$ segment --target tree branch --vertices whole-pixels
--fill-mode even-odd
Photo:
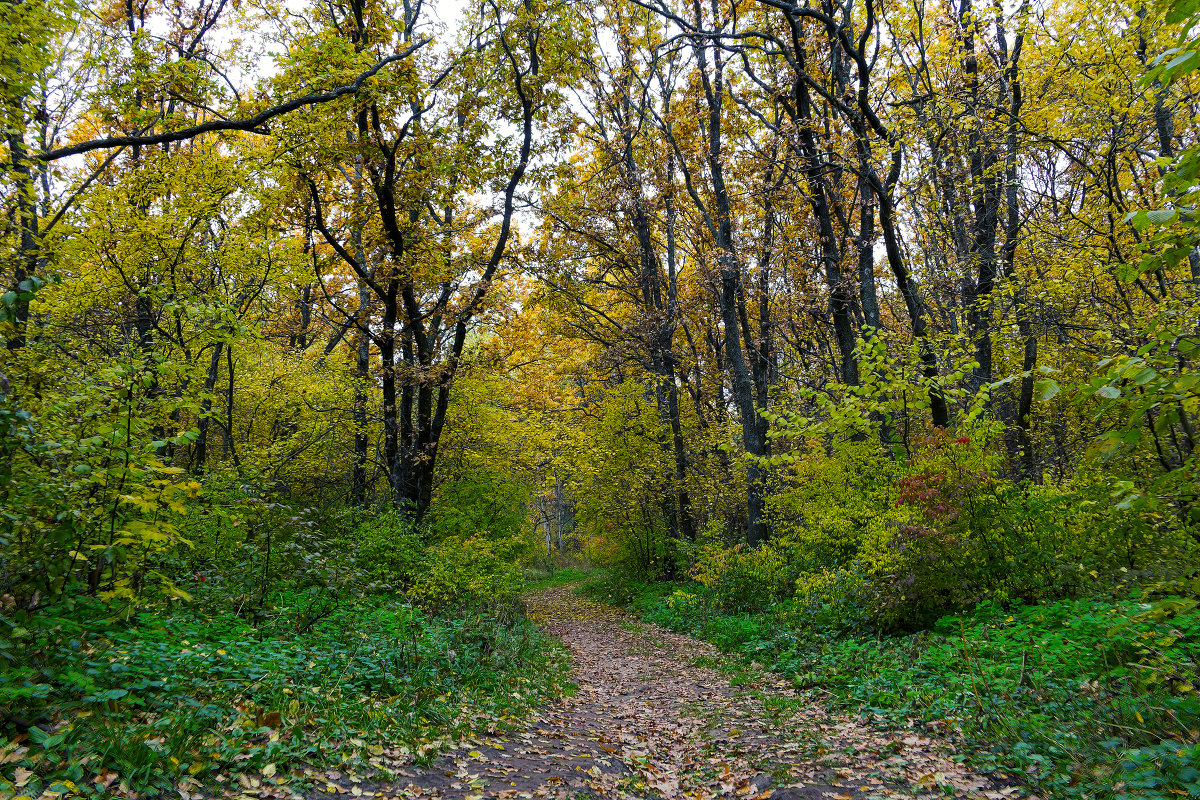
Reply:
[[[229,130],[237,130],[263,134],[259,127],[274,117],[291,112],[303,106],[329,102],[349,94],[356,94],[366,81],[375,75],[386,66],[406,58],[431,41],[425,38],[399,53],[381,60],[360,75],[353,82],[325,92],[309,94],[272,107],[244,120],[215,120],[176,131],[150,135],[120,136],[91,140],[37,154],[31,160],[47,162],[100,149],[135,146],[147,146],[188,140],[209,132]]]

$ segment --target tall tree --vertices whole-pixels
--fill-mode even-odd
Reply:
[[[507,255],[517,208],[517,192],[535,157],[534,130],[547,119],[554,102],[546,87],[554,66],[568,58],[571,41],[548,8],[529,0],[511,7],[493,1],[481,7],[459,49],[441,60],[432,57],[386,93],[353,106],[349,140],[329,141],[322,158],[297,163],[299,177],[314,207],[314,226],[324,242],[369,291],[380,315],[374,322],[343,312],[378,348],[382,384],[383,453],[393,502],[420,525],[430,505],[439,445],[454,380],[470,330]],[[356,53],[368,52],[394,37],[412,41],[421,25],[422,4],[391,10],[354,1],[332,9],[329,23]],[[368,202],[358,207],[339,208],[338,180],[363,188]],[[471,208],[469,197],[499,182],[499,210]],[[362,232],[351,222],[352,236],[362,236],[362,252],[334,219],[334,213],[370,221]],[[489,143],[488,134],[494,125],[511,125],[517,133]],[[477,103],[481,94],[491,102]]]

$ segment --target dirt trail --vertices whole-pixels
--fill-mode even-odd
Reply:
[[[786,683],[737,688],[710,666],[718,656],[709,644],[662,630],[602,604],[586,601],[564,586],[530,598],[530,615],[571,649],[578,692],[541,711],[524,731],[497,737],[473,750],[457,750],[424,769],[408,767],[393,784],[373,785],[366,781],[353,788],[364,797],[514,798],[600,796],[604,797],[741,798],[748,800],[804,800],[951,796],[995,800],[1019,796],[1019,790],[971,773],[953,760],[954,747],[909,730],[888,732],[829,714],[796,698]]]

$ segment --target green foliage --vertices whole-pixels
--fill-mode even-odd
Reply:
[[[498,555],[496,544],[479,535],[465,540],[449,539],[431,548],[419,574],[413,584],[410,595],[414,602],[423,606],[435,608],[481,602],[511,607],[523,586],[520,564]]]
[[[414,531],[411,521],[394,509],[375,511],[352,507],[337,510],[329,521],[338,552],[353,559],[364,573],[371,588],[376,590],[402,593],[408,590],[421,572],[425,554],[425,546],[421,536]]]
[[[666,518],[669,466],[668,452],[663,447],[667,434],[652,401],[648,400],[649,388],[636,381],[626,381],[605,394],[602,417],[594,421],[577,451],[573,453],[574,471],[570,489],[576,505],[576,520],[585,537],[587,555],[594,564],[618,566],[631,577],[642,580],[670,575],[676,568],[675,542],[668,540]]]
[[[0,5],[0,51],[4,56],[0,63],[0,124],[5,130],[23,133],[28,120],[22,114],[26,101],[37,85],[39,76],[54,61],[56,40],[70,24],[76,10],[74,3],[57,1],[24,0]]]
[[[603,571],[596,577],[583,583],[578,590],[580,594],[597,601],[623,607],[631,604],[645,591],[650,584],[636,580],[620,569],[608,569]]]
[[[797,391],[793,407],[762,413],[772,426],[768,436],[773,440],[808,442],[818,440],[833,448],[873,438],[883,442],[890,451],[898,455],[908,449],[910,437],[932,427],[928,419],[932,394],[939,394],[948,402],[964,409],[960,422],[965,425],[974,425],[983,412],[988,395],[987,388],[972,393],[962,386],[962,379],[977,365],[962,356],[961,342],[947,354],[948,374],[932,380],[924,375],[918,343],[898,341],[882,332],[867,328],[854,349],[861,379],[857,385],[830,384],[822,389],[805,387]],[[768,460],[772,465],[790,465],[804,455],[784,451]]]
[[[986,462],[986,448],[973,444],[972,437],[953,437],[948,432],[917,439],[904,476],[896,482],[896,505],[908,509],[907,519],[896,526],[891,536],[866,542],[862,554],[863,570],[869,579],[877,606],[872,613],[884,627],[923,627],[945,612],[971,607],[989,594],[1006,589],[1012,560],[1004,550],[1026,550],[996,524],[1001,511],[994,471]]]
[[[321,519],[316,511],[256,488],[259,481],[244,481],[230,472],[209,475],[209,488],[200,499],[206,507],[194,514],[187,529],[194,548],[171,564],[184,576],[181,581],[201,607],[210,612],[241,616],[255,624],[271,624],[285,630],[306,629],[346,605],[360,601],[369,591],[391,588],[380,580],[372,581],[371,562],[339,536],[338,519]],[[369,526],[363,526],[364,535],[382,538],[386,533],[372,533]]]
[[[906,516],[897,506],[898,492],[896,483],[904,473],[904,461],[892,457],[876,442],[837,440],[829,451],[816,439],[797,442],[778,474],[785,485],[769,500],[777,540],[788,544],[802,572],[817,572],[847,565],[857,557],[864,541],[882,537]]]
[[[982,768],[1026,773],[1038,792],[1062,797],[1181,796],[1191,791],[1196,781],[1196,728],[1200,723],[1200,697],[1193,677],[1200,672],[1200,619],[1194,594],[1198,587],[1180,583],[1160,589],[1187,589],[1190,595],[1154,597],[1154,586],[1127,600],[1069,600],[1007,609],[989,602],[968,615],[940,618],[932,630],[900,637],[848,636],[842,631],[817,631],[785,603],[756,614],[722,614],[707,593],[669,585],[643,588],[631,605],[650,620],[676,630],[701,636],[741,659],[754,660],[791,679],[796,688],[819,690],[822,699],[838,707],[875,714],[904,725],[923,720],[934,730],[959,729],[969,738],[971,758]]]
[[[1195,797],[1200,795],[1200,744],[1171,740],[1166,740],[1155,746],[1131,749],[1124,752],[1118,774],[1121,794],[1154,800],[1172,800],[1181,796]]]
[[[16,288],[0,293],[0,326],[0,330],[6,330],[10,326],[16,326],[18,319],[17,309],[22,305],[27,305],[35,299],[38,291],[45,286],[45,281],[36,276],[32,276],[17,284]],[[11,3],[0,10],[0,16],[6,11],[11,12],[12,7]]]
[[[1127,282],[1140,274],[1148,274],[1177,265],[1188,259],[1200,236],[1200,224],[1192,212],[1200,195],[1200,146],[1190,144],[1161,166],[1168,167],[1162,179],[1163,187],[1172,201],[1170,206],[1154,209],[1141,208],[1128,213],[1125,220],[1140,230],[1148,230],[1154,232],[1139,263],[1126,268],[1122,276]],[[1192,0],[1160,0],[1156,6],[1165,13],[1167,22],[1176,28],[1175,41],[1155,58],[1153,65],[1141,79],[1144,86],[1185,84],[1200,68],[1200,7]]]
[[[768,415],[778,454],[767,461],[783,486],[770,501],[775,534],[768,553],[747,557],[746,563],[762,562],[736,582],[739,599],[731,605],[724,597],[732,591],[707,564],[739,564],[736,556],[708,556],[696,577],[715,590],[721,607],[759,608],[795,595],[795,613],[817,627],[853,630],[867,623],[881,629],[919,629],[946,613],[969,609],[982,601],[1027,602],[1070,595],[1124,579],[1118,572],[1163,563],[1187,551],[1187,538],[1179,530],[1149,528],[1145,520],[1107,501],[1108,486],[1102,476],[1081,477],[1073,486],[1017,485],[1007,478],[1003,432],[982,413],[991,387],[957,400],[969,407],[956,432],[935,429],[923,435],[899,423],[901,409],[930,391],[916,369],[896,371],[882,338],[871,336],[860,342],[862,385],[843,389],[837,401],[813,397],[815,417],[784,409]],[[737,569],[723,569],[732,580]]]
[[[487,539],[498,556],[519,563],[531,561],[541,545],[530,525],[530,504],[542,480],[536,460],[540,455],[527,439],[540,433],[531,422],[520,419],[504,406],[507,392],[511,391],[498,376],[495,355],[485,344],[468,351],[456,385],[456,401],[451,407],[444,444],[447,450],[440,460],[437,485],[421,533],[432,543],[453,539],[463,541],[478,536]]]
[[[372,600],[345,607],[301,633],[251,625],[237,616],[202,616],[191,610],[164,615],[142,611],[127,622],[113,622],[99,603],[57,607],[35,616],[9,607],[0,621],[0,656],[8,662],[0,677],[0,702],[9,712],[45,727],[19,747],[23,738],[0,733],[0,751],[9,756],[0,772],[0,793],[38,795],[57,781],[71,781],[82,794],[104,795],[105,789],[91,778],[106,775],[135,792],[170,792],[182,780],[206,780],[219,773],[254,772],[274,763],[275,784],[305,785],[291,776],[292,766],[359,763],[384,746],[414,750],[434,738],[480,730],[558,687],[564,665],[560,652],[527,621],[480,606],[452,617],[435,616],[387,601]],[[18,777],[24,769],[34,772],[33,779]]]
[[[1197,423],[1200,418],[1200,378],[1194,361],[1200,353],[1200,327],[1197,323],[1195,291],[1175,297],[1166,291],[1125,343],[1097,364],[1098,369],[1085,390],[1100,403],[1094,418],[1102,426],[1094,447],[1109,464],[1125,466],[1113,496],[1119,507],[1135,510],[1156,526],[1167,525],[1189,530],[1194,541],[1200,541],[1200,494],[1197,489]],[[1196,247],[1200,240],[1200,224],[1194,211],[1200,196],[1200,147],[1185,144],[1181,151],[1160,159],[1161,186],[1169,205],[1155,209],[1143,208],[1127,213],[1125,221],[1144,234],[1137,262],[1118,267],[1118,278],[1131,284],[1153,275],[1161,282],[1164,273],[1196,258]],[[1187,84],[1200,68],[1200,9],[1192,1],[1157,4],[1175,30],[1175,41],[1158,56],[1140,83],[1158,91]]]
[[[518,541],[528,528],[528,513],[525,506],[529,489],[518,481],[481,469],[469,474],[458,475],[443,484],[430,510],[428,523],[431,536],[436,540],[448,538],[465,539],[479,533],[494,541],[506,541],[513,547],[512,558],[518,560],[529,557],[530,543]]]
[[[1200,377],[1191,361],[1200,353],[1200,333],[1194,320],[1187,318],[1195,309],[1161,307],[1144,334],[1145,341],[1133,354],[1108,357],[1097,365],[1104,371],[1091,380],[1088,393],[1101,400],[1095,419],[1108,428],[1096,440],[1095,449],[1108,464],[1119,463],[1124,458],[1133,461],[1123,473],[1130,476],[1118,483],[1114,497],[1120,509],[1131,509],[1154,520],[1164,519],[1187,530],[1200,531],[1200,496],[1197,489],[1196,421],[1200,416]]]
[[[459,538],[449,535],[429,545],[404,514],[392,509],[374,512],[353,508],[339,509],[325,516],[281,498],[257,497],[251,485],[236,481],[210,497],[210,508],[192,532],[196,553],[186,562],[188,590],[206,607],[240,615],[257,623],[272,620],[278,625],[302,629],[373,592],[392,593],[431,611],[483,603],[511,607],[521,588],[521,555],[529,548],[523,537],[499,538],[484,534]]]
[[[557,116],[566,100],[555,86],[617,86],[603,71],[591,74],[591,29],[609,23],[535,4],[496,5],[489,46],[467,30],[443,74],[430,48],[389,67],[326,111],[276,118],[268,135],[199,137],[185,146],[102,149],[69,165],[22,153],[107,132],[164,130],[347,83],[424,22],[368,12],[352,37],[325,18],[249,12],[282,45],[271,78],[248,92],[222,83],[256,47],[218,18],[81,16],[70,1],[0,2],[0,705],[46,725],[0,754],[38,782],[9,789],[61,793],[49,781],[112,766],[130,786],[170,789],[176,773],[333,758],[334,737],[366,731],[380,740],[451,722],[448,702],[473,689],[501,693],[536,657],[516,610],[532,536],[530,502],[550,483],[568,488],[588,555],[611,569],[583,589],[833,687],[846,705],[960,723],[1012,744],[1018,767],[1057,770],[1100,729],[1117,744],[1096,757],[1130,792],[1192,792],[1196,637],[1194,590],[1115,604],[1078,599],[1145,581],[1186,588],[1199,546],[1195,285],[1186,262],[1200,241],[1200,147],[1186,113],[1199,64],[1197,0],[1161,10],[1178,31],[1163,30],[1154,9],[1049,9],[1045,26],[998,11],[1011,105],[969,132],[935,102],[879,104],[880,125],[919,159],[884,196],[861,195],[837,213],[869,239],[877,226],[898,226],[910,249],[911,287],[881,281],[884,308],[908,304],[911,324],[864,332],[853,357],[859,381],[820,352],[830,342],[809,248],[770,248],[815,228],[793,180],[756,188],[747,156],[779,149],[781,176],[797,165],[751,97],[731,130],[677,126],[698,83],[687,60],[661,115],[626,143],[628,164],[617,164],[605,129]],[[745,459],[737,457],[740,420],[727,390],[740,334],[764,407],[771,540],[756,549],[738,543],[746,509]],[[521,280],[504,281],[513,255],[493,224],[528,164],[549,223],[518,257],[540,263],[549,317]],[[931,9],[892,10],[883,65],[907,40],[931,54],[930,92],[961,84],[960,65],[942,61],[962,20],[908,28]],[[727,162],[735,242],[715,242],[676,201],[704,200],[693,180]],[[737,257],[741,331],[721,317],[707,257],[716,250],[750,252],[752,232],[765,222],[763,259]],[[923,143],[935,125],[943,156],[969,139],[1007,191],[975,196]],[[1051,187],[1067,204],[1029,202],[1025,159],[1073,147]],[[489,132],[521,111],[537,117],[530,158]],[[958,200],[979,200],[976,228],[943,242]],[[1108,192],[1092,192],[1089,145],[1105,142]],[[688,569],[699,583],[654,596],[642,583]],[[836,112],[814,146],[833,157],[845,139]],[[374,510],[375,495],[423,490],[404,511]],[[686,488],[699,543],[674,535]],[[730,145],[707,165],[693,164],[698,136]],[[659,41],[638,21],[626,67],[643,63],[636,50]],[[1017,413],[1020,383],[1054,414]],[[1048,64],[1094,64],[1084,87]],[[934,430],[931,406],[945,400],[954,430]],[[1115,92],[1157,55],[1139,92]],[[420,481],[389,481],[403,457]],[[1115,97],[1131,124],[1106,128]],[[379,405],[374,393],[395,378],[399,396]]]
[[[554,570],[548,574],[544,573],[540,570],[528,570],[525,574],[527,591],[537,591],[582,582],[592,576],[594,570],[571,567],[567,567]]]
[[[713,590],[720,608],[752,610],[796,596],[795,613],[816,627],[854,630],[868,623],[879,629],[913,630],[928,626],[941,615],[970,609],[980,602],[1028,602],[1074,596],[1140,576],[1171,574],[1174,564],[1189,564],[1196,546],[1186,529],[1114,500],[1111,479],[1102,472],[1080,471],[1072,482],[1059,485],[1018,485],[1005,478],[1001,431],[982,420],[960,429],[910,437],[903,455],[855,432],[846,437],[791,414],[772,416],[776,442],[792,441],[788,454],[771,459],[783,487],[770,501],[776,536],[760,554],[702,549],[695,577]]]
[[[748,548],[743,542],[729,548],[718,542],[709,542],[697,548],[693,574],[697,581],[709,589],[719,608],[734,611],[758,611],[793,594],[798,573],[792,562],[794,548],[769,542],[756,548]]]
[[[163,430],[164,405],[153,391],[161,376],[173,369],[171,364],[114,363],[103,369],[79,376],[69,394],[50,393],[40,399],[10,391],[0,392],[0,509],[0,546],[3,562],[3,592],[23,603],[62,597],[84,588],[129,611],[142,597],[180,594],[163,568],[162,557],[190,546],[178,529],[201,485],[169,462],[169,450],[194,440],[195,431],[177,431],[173,436]],[[25,388],[42,382],[42,376],[27,364],[15,363]]]

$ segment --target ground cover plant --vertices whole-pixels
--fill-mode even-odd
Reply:
[[[1200,794],[1200,771],[1195,742],[1200,720],[1200,698],[1194,682],[1200,657],[1200,617],[1195,599],[1144,588],[1131,597],[1070,600],[1007,608],[988,603],[967,614],[941,617],[930,630],[904,635],[846,634],[797,625],[793,609],[783,604],[755,613],[721,613],[700,585],[663,584],[639,588],[631,607],[657,624],[703,637],[740,660],[781,674],[810,697],[900,726],[922,723],[930,730],[959,731],[970,746],[963,752],[978,768],[1015,775],[1042,796],[1168,798]]]
[[[111,620],[96,603],[49,610],[31,619],[6,614],[2,654],[7,663],[0,691],[8,722],[23,730],[0,744],[0,789],[10,796],[40,797],[45,793],[89,796],[158,794],[226,786],[305,787],[326,768],[375,773],[439,751],[443,742],[505,728],[561,688],[563,656],[533,625],[510,609],[468,606],[452,614],[432,614],[389,597],[372,597],[348,606],[302,632],[253,625],[235,616],[207,616],[187,608],[140,612],[129,620]]]
[[[567,567],[563,568],[556,568],[549,572],[538,569],[527,571],[525,588],[527,592],[535,592],[551,588],[585,582],[596,572],[594,568]]]

